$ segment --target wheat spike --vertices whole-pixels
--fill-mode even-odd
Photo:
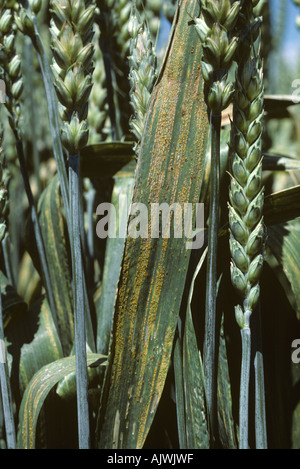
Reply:
[[[230,249],[232,258],[231,269],[232,283],[240,294],[243,304],[236,307],[236,316],[240,327],[249,327],[250,316],[257,303],[259,295],[259,280],[263,263],[264,225],[262,216],[264,197],[262,185],[262,158],[261,153],[263,122],[263,101],[264,89],[262,64],[260,58],[255,54],[254,49],[250,46],[251,55],[244,50],[241,54],[236,76],[236,91],[234,96],[231,144],[231,180],[229,194]]]
[[[157,75],[157,58],[152,44],[150,32],[146,22],[143,23],[134,3],[132,8],[129,29],[131,35],[129,63],[130,67],[129,80],[131,85],[130,96],[130,101],[133,111],[133,115],[130,121],[130,127],[132,132],[136,138],[136,143],[134,147],[136,156],[138,156],[139,147],[142,137],[147,107],[149,100]]]
[[[70,154],[76,154],[87,144],[89,135],[87,122],[88,108],[88,99],[92,89],[92,77],[93,69],[92,60],[94,52],[92,41],[93,36],[92,27],[94,19],[95,6],[89,2],[64,0],[60,2],[52,1],[50,5],[52,17],[51,22],[52,50],[54,59],[53,68],[55,79],[54,84],[58,99],[61,105],[61,115],[63,122],[63,126],[61,134],[63,145]]]

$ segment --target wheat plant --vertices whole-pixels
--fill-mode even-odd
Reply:
[[[206,335],[203,355],[207,365],[204,370],[206,378],[206,390],[212,430],[214,429],[216,388],[216,373],[215,369],[216,357],[216,334],[215,330],[216,316],[216,298],[215,293],[217,286],[217,242],[219,227],[220,185],[220,143],[221,113],[228,107],[233,95],[234,88],[231,82],[227,82],[228,72],[237,47],[238,38],[232,34],[238,15],[241,3],[221,0],[217,2],[208,1],[201,2],[201,17],[195,20],[195,26],[203,47],[203,59],[201,63],[202,74],[207,86],[206,97],[210,120],[211,146],[211,178],[210,183],[212,188],[210,202],[208,242],[209,249],[208,254],[206,301]]]
[[[279,89],[274,91],[273,71],[280,61],[271,61],[282,45],[284,3],[278,8],[264,0],[217,0],[145,1],[101,0],[23,1],[1,0],[0,5],[0,86],[3,98],[0,107],[1,150],[0,167],[0,448],[86,449],[113,450],[116,458],[123,449],[166,450],[300,448],[299,352],[295,345],[300,335],[299,115],[296,100]],[[279,81],[291,86],[282,68]]]
[[[249,33],[240,45],[238,67],[236,77],[236,94],[234,100],[231,146],[232,159],[231,166],[231,179],[229,195],[230,250],[232,258],[231,269],[231,280],[241,297],[242,303],[234,308],[236,320],[241,329],[242,343],[242,358],[240,404],[240,419],[239,423],[240,433],[240,448],[248,449],[249,382],[250,378],[251,348],[251,337],[250,318],[258,303],[260,290],[259,282],[264,260],[263,248],[264,244],[264,235],[263,212],[264,194],[262,184],[262,149],[263,101],[264,93],[262,64],[254,45],[257,34],[256,29],[256,19],[253,15],[251,6],[245,4],[244,17]]]

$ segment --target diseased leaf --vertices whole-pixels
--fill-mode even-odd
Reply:
[[[65,376],[58,384],[56,391],[57,395],[63,398],[68,398],[68,399],[72,396],[76,396],[76,370],[74,370]],[[99,386],[101,373],[103,370],[100,366],[103,362],[103,355],[98,353],[99,358],[88,367],[88,378],[89,382],[97,382],[97,386]],[[94,353],[88,348],[87,353],[89,354]],[[74,354],[74,349],[72,352],[72,357]]]
[[[277,261],[276,267],[274,270],[287,293],[290,286],[294,299],[292,305],[296,310],[297,316],[300,320],[300,285],[299,281],[300,275],[300,258],[299,254],[300,250],[300,226],[299,219],[283,224],[276,225],[268,227],[267,246]],[[270,261],[271,268],[274,265],[267,255],[267,260]],[[285,279],[284,281],[282,275],[284,275]],[[288,281],[288,287],[286,281]]]
[[[130,142],[121,142],[116,141],[112,142],[107,142],[86,146],[81,152],[81,169],[83,177],[97,178],[110,177],[122,169],[125,165],[131,161],[135,164],[134,160],[135,156],[133,149],[133,144]]]
[[[300,185],[277,192],[265,197],[264,206],[264,218],[266,225],[273,225],[282,223],[293,219],[300,216]]]
[[[51,390],[61,379],[75,371],[76,367],[75,356],[63,358],[41,368],[33,377],[27,387],[22,400],[19,416],[19,427],[17,444],[19,449],[34,449],[35,445],[36,429],[39,414],[47,396]],[[100,359],[102,360],[102,365],[104,365],[106,360],[105,356],[91,353],[87,355],[87,366],[91,365]]]
[[[186,443],[188,449],[209,449],[210,445],[210,439],[206,405],[204,376],[202,359],[199,351],[192,317],[191,304],[193,293],[195,280],[202,266],[206,256],[207,248],[206,248],[196,268],[192,281],[189,294],[183,339],[183,375],[185,403],[186,429]]]
[[[271,153],[267,153],[263,155],[263,170],[274,171],[283,171],[300,170],[300,160],[292,157],[278,154]]]
[[[290,116],[288,108],[296,105],[300,102],[292,95],[275,94],[273,95],[265,95],[264,100],[264,107],[266,114],[268,118],[278,118],[282,119]]]
[[[23,313],[27,310],[27,306],[24,300],[17,292],[14,287],[9,284],[8,280],[1,270],[0,273],[0,283],[2,300],[3,322],[5,328],[10,321],[14,313],[19,312]]]
[[[37,299],[41,296],[42,284],[40,276],[37,271],[32,261],[31,257],[27,251],[25,251],[21,261],[19,269],[18,284],[18,291],[27,304],[31,304]]]
[[[282,119],[292,117],[289,111],[289,107],[299,104],[299,100],[296,101],[294,95],[284,95],[280,94],[276,95],[264,95],[264,108],[267,119],[271,119],[275,118]],[[227,109],[222,112],[222,126],[229,125],[232,119],[232,104]]]
[[[228,359],[226,347],[226,340],[224,334],[224,316],[223,314],[221,324],[220,331],[218,355],[218,395],[217,399],[218,415],[218,420],[219,436],[223,449],[237,449],[237,441],[233,416],[232,411],[232,400],[231,385],[228,364]]]
[[[107,353],[109,344],[113,315],[118,283],[123,255],[125,242],[125,238],[120,231],[120,226],[119,221],[123,219],[123,226],[127,227],[127,216],[132,197],[134,182],[134,171],[135,167],[130,162],[114,176],[114,185],[111,202],[115,208],[116,220],[116,230],[115,237],[108,237],[106,243],[104,268],[101,287],[101,294],[96,304],[97,320],[97,351],[100,353]]]
[[[267,227],[280,225],[282,223],[291,221],[300,216],[300,186],[296,186],[277,192],[271,194],[265,197],[264,202],[263,214],[264,218],[264,222]],[[226,235],[228,231],[228,223],[222,227],[219,233],[219,237],[222,237]]]
[[[49,269],[54,298],[56,305],[58,316],[59,331],[64,353],[69,354],[73,344],[74,334],[73,302],[72,297],[72,287],[70,265],[66,241],[66,234],[64,220],[62,212],[62,205],[60,193],[60,186],[58,176],[55,176],[44,191],[39,202],[39,218],[46,251],[46,255]]]
[[[115,308],[112,343],[110,349],[110,361],[106,377],[96,439],[98,448],[142,448],[158,406],[167,374],[190,255],[184,238],[175,238],[172,233],[170,238],[127,238]],[[167,54],[150,100],[137,168],[133,203],[143,203],[147,208],[152,203],[179,203],[182,208],[184,203],[195,203],[199,201],[201,186],[204,174],[207,144],[208,122],[202,88],[203,84],[199,60],[201,48],[196,32],[189,23],[191,16],[198,14],[198,1],[183,0],[178,6]]]
[[[12,387],[14,390],[14,398],[18,407],[24,391],[33,375],[43,366],[62,357],[63,355],[60,340],[57,334],[53,321],[50,309],[47,301],[42,298],[33,304],[31,308],[25,312],[14,315],[13,319],[6,328],[6,335],[8,343],[8,360],[10,368]]]
[[[182,346],[181,337],[178,335],[175,339],[173,360],[174,364],[175,396],[176,394],[176,408],[177,420],[178,432],[179,446],[181,450],[187,448],[186,435],[185,403],[184,394],[183,374],[182,351]]]
[[[270,226],[267,231],[267,240],[264,271],[262,276],[261,307],[262,331],[268,332],[262,335],[265,370],[266,406],[268,419],[267,426],[269,448],[299,448],[299,440],[297,436],[299,432],[299,397],[300,365],[293,362],[293,341],[300,336],[299,269],[300,227],[299,218],[286,223]]]
[[[17,416],[19,410],[23,394],[28,384],[32,377],[41,367],[62,357],[63,355],[60,340],[57,334],[50,309],[46,300],[41,299],[35,302],[30,309],[13,315],[12,319],[8,325],[5,332],[8,345],[8,362],[14,402]],[[42,424],[40,428],[44,428]]]

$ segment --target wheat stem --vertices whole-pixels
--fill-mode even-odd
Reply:
[[[0,355],[0,375],[1,391],[3,407],[6,435],[7,449],[16,449],[16,433],[13,410],[13,403],[9,372],[8,366],[6,358],[6,354],[5,343],[3,321],[2,301],[1,288],[0,289],[0,348],[1,346]]]
[[[256,313],[253,318],[253,333],[254,343],[253,347],[254,355],[255,389],[255,427],[256,449],[266,449],[267,447],[266,411],[265,397],[264,374],[263,351],[261,324],[260,304],[259,303]]]
[[[2,142],[4,133],[1,128],[0,133],[0,203],[2,207],[0,210],[0,241],[2,246],[2,250],[4,262],[6,276],[10,285],[16,288],[16,282],[14,272],[12,266],[11,254],[10,249],[10,239],[9,234],[6,229],[7,227],[7,221],[9,214],[9,205],[8,192],[11,175],[5,163],[5,159],[2,154]]]
[[[5,270],[8,281],[10,285],[16,288],[16,283],[14,278],[13,271],[11,263],[10,242],[8,233],[6,233],[2,241],[2,251],[4,260]]]
[[[0,290],[0,380],[3,411],[5,424],[7,445],[8,449],[16,449],[16,433],[14,421],[13,408],[12,394],[8,366],[6,359],[6,354],[4,330],[3,319],[2,298],[1,287]],[[7,251],[5,247],[7,244],[6,221],[9,206],[8,201],[7,181],[5,181],[3,162],[1,158],[0,165],[0,241],[3,247],[4,258],[6,259],[7,255]],[[10,275],[10,265],[7,259],[5,263],[9,280]]]
[[[89,449],[90,445],[89,413],[88,402],[88,383],[86,361],[86,338],[84,286],[83,285],[84,280],[81,241],[79,227],[81,223],[80,211],[79,188],[79,170],[80,158],[78,154],[69,156],[69,169],[70,211],[72,223],[71,228],[72,237],[71,235],[73,262],[74,301],[75,329],[75,345],[76,367],[77,378],[76,381],[77,392],[78,426],[78,436],[80,449]]]
[[[59,3],[51,0],[51,9],[52,19],[51,28],[53,57],[54,55],[53,71],[55,78],[55,89],[60,105],[60,113],[63,124],[61,134],[62,142],[68,154],[69,174],[70,231],[70,236],[72,259],[75,331],[76,370],[79,449],[86,449],[90,447],[90,437],[87,370],[86,363],[86,320],[90,322],[86,284],[83,259],[84,250],[82,204],[80,189],[80,150],[85,147],[88,141],[89,134],[87,122],[88,110],[88,101],[92,88],[92,59],[94,51],[92,42],[93,34],[92,27],[94,19],[95,7],[91,2],[82,0],[63,0]]]
[[[240,387],[239,415],[239,449],[248,449],[248,438],[249,400],[249,391],[251,355],[251,333],[250,328],[246,327],[241,329],[242,349],[242,362],[241,366]]]
[[[216,115],[211,115],[211,121],[210,125],[211,131],[211,178],[210,182],[211,186],[210,209],[209,207],[210,218],[208,232],[207,282],[206,293],[205,337],[204,342],[203,359],[204,363],[216,363],[216,336],[215,332],[216,316],[216,296],[217,274],[217,254],[219,221],[220,193],[219,185],[220,169],[220,138],[221,114]],[[216,395],[215,391],[216,387],[216,370],[214,366],[207,366],[204,370],[205,376],[207,404],[210,411],[210,425],[212,434],[214,435],[216,411],[215,413]]]
[[[262,155],[261,150],[264,88],[261,60],[255,49],[254,44],[259,37],[259,20],[253,15],[253,7],[258,2],[254,0],[243,4],[243,13],[240,18],[239,28],[242,28],[241,41],[238,52],[238,65],[236,77],[236,91],[234,99],[231,145],[232,160],[231,165],[231,180],[229,194],[230,201],[229,211],[231,266],[231,278],[234,286],[240,295],[241,301],[235,308],[236,321],[241,329],[242,339],[242,353],[240,403],[240,448],[248,448],[249,405],[248,392],[249,394],[251,345],[250,336],[250,318],[257,305],[260,293],[259,281],[263,265],[264,229],[262,214],[264,199],[262,181]],[[261,394],[255,398],[263,398]],[[256,385],[256,391],[261,389]],[[264,379],[260,374],[259,380]]]
[[[220,131],[221,113],[229,104],[233,95],[233,84],[227,81],[228,70],[232,63],[237,46],[237,39],[232,33],[237,20],[240,8],[240,2],[231,2],[231,0],[201,0],[201,16],[195,20],[196,30],[202,43],[203,53],[201,64],[202,73],[205,83],[206,102],[210,113],[211,149],[211,190],[208,235],[208,250],[206,284],[207,284],[205,311],[205,333],[203,351],[207,403],[211,428],[211,439],[215,439],[215,427],[216,415],[214,402],[216,398],[216,305],[217,279],[217,244],[219,225],[219,202],[220,143]]]

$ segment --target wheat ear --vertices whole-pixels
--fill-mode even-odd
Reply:
[[[250,376],[251,336],[250,319],[259,299],[260,291],[259,281],[263,266],[263,250],[265,233],[262,215],[263,211],[264,195],[262,183],[262,156],[261,151],[263,123],[263,100],[264,94],[263,73],[261,60],[254,47],[254,39],[258,37],[257,19],[253,15],[251,2],[245,3],[244,12],[245,26],[249,33],[240,46],[238,66],[236,76],[236,91],[234,96],[231,144],[231,179],[229,191],[229,213],[231,265],[231,280],[242,301],[235,308],[235,314],[236,320],[241,330],[242,344],[242,360],[240,394],[240,403],[239,446],[243,449],[248,449],[249,380]]]
[[[133,115],[130,121],[130,128],[136,139],[134,147],[137,158],[144,127],[146,112],[149,100],[157,75],[157,59],[151,39],[151,35],[146,22],[143,23],[136,7],[135,2],[133,2],[130,19],[129,28],[131,37],[130,44],[130,49],[129,64],[130,68],[129,79],[131,85],[130,96],[130,101],[133,111]]]

